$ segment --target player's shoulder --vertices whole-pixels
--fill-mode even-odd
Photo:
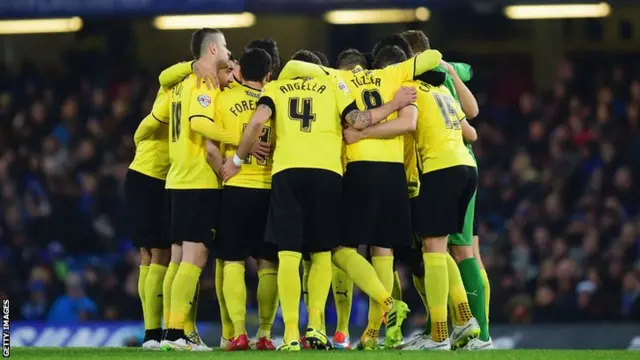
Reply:
[[[242,93],[242,86],[238,85],[232,87],[228,87],[220,91],[216,96],[216,102],[221,101],[227,101],[231,98],[236,97],[240,94]]]
[[[265,85],[260,93],[261,96],[265,94],[269,94],[276,90],[280,86],[286,82],[290,81],[291,80],[287,80],[277,79],[279,80],[274,80],[269,82]]]

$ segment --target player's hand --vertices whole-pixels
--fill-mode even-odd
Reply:
[[[216,89],[220,86],[217,77],[217,67],[213,64],[209,64],[203,61],[199,60],[193,63],[193,71],[197,78],[197,88],[200,88],[201,84],[204,83],[208,90]]]
[[[440,60],[440,66],[444,69],[450,74],[455,73],[455,70],[452,65],[447,62],[443,60]]]
[[[234,176],[239,172],[240,168],[236,166],[233,162],[231,158],[228,158],[227,160],[222,166],[220,170],[220,174],[225,182],[232,178]]]
[[[392,101],[393,101],[397,108],[400,109],[406,106],[415,102],[417,98],[417,90],[413,87],[402,86],[396,93]]]
[[[269,157],[270,151],[270,144],[266,143],[259,140],[254,143],[254,144],[251,150],[250,149],[250,154],[256,157],[256,158],[260,160],[264,160]]]
[[[343,129],[343,136],[345,143],[350,144],[356,143],[357,142],[365,138],[364,133],[361,131],[349,126]]]

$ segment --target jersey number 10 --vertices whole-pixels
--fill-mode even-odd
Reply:
[[[445,124],[446,129],[461,130],[460,122],[458,118],[458,114],[454,105],[454,100],[451,96],[445,95],[439,95],[434,93],[433,96],[437,103],[443,117]]]
[[[171,131],[172,137],[171,135],[172,142],[178,141],[181,129],[181,102],[175,102],[171,104]]]

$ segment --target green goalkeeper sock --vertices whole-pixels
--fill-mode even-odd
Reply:
[[[490,338],[486,313],[484,284],[481,272],[478,264],[476,258],[469,258],[458,263],[458,265],[467,295],[472,314],[478,322],[481,330],[480,339],[487,342]]]

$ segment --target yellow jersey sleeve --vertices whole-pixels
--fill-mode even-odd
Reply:
[[[170,113],[170,102],[169,89],[161,88],[158,92],[152,108],[151,115],[158,121],[167,124],[169,123]]]
[[[189,120],[198,117],[203,117],[211,121],[214,121],[214,103],[218,89],[210,90],[205,88],[201,88],[196,91],[192,91],[189,110]]]
[[[201,89],[201,91],[194,91],[190,102],[189,117],[191,128],[202,135],[211,140],[238,146],[240,139],[240,135],[232,131],[229,131],[224,128],[221,120],[215,118],[215,108],[214,103],[218,90],[213,90]]]
[[[278,76],[279,79],[283,80],[299,78],[304,77],[309,77],[316,78],[331,75],[334,69],[324,67],[320,65],[315,64],[301,61],[297,60],[289,60]]]
[[[358,110],[355,99],[349,89],[347,85],[340,77],[336,76],[329,77],[331,84],[334,89],[335,96],[338,114],[343,121],[347,114],[353,110]]]
[[[275,119],[276,110],[275,101],[276,101],[277,81],[269,83],[264,87],[260,97],[257,103],[257,106],[262,105],[266,105],[271,109],[272,113],[271,118]]]
[[[442,56],[440,52],[436,50],[427,50],[412,58],[397,64],[391,65],[383,69],[383,73],[390,79],[394,79],[401,83],[413,80],[415,76],[419,75],[438,66]]]
[[[187,76],[193,72],[192,68],[193,60],[188,62],[181,62],[174,65],[162,71],[159,76],[159,82],[162,87],[169,87],[174,85],[183,80]]]

